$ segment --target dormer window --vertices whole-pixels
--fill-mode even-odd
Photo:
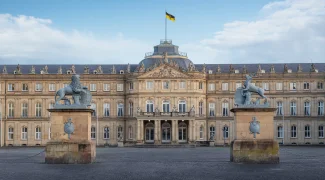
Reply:
[[[209,69],[208,74],[212,74],[212,70],[210,70]]]
[[[93,74],[97,74],[98,73],[96,69],[95,71],[94,69]]]
[[[124,74],[124,70],[120,70],[120,74]]]
[[[239,73],[239,70],[237,69],[236,68],[235,73]]]
[[[318,73],[318,69],[315,69],[315,72]]]
[[[73,72],[71,70],[67,70],[67,74],[71,74]]]
[[[265,70],[263,69],[262,68],[261,73],[265,73]]]
[[[288,73],[292,73],[292,69],[288,69]]]

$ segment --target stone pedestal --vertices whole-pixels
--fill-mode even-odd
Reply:
[[[276,110],[276,108],[235,108],[230,110],[234,113],[234,135],[235,133],[234,141],[231,142],[231,152],[230,159],[232,162],[251,163],[268,163],[270,164],[279,163],[279,147],[278,142],[274,140],[274,113]],[[254,139],[254,133],[251,133],[250,128],[250,124],[252,120],[254,116],[258,122],[259,120],[259,133],[256,133]]]
[[[118,142],[118,147],[124,147],[124,142],[123,141],[119,142],[121,141]]]
[[[215,146],[215,142],[214,141],[210,141],[209,144],[210,147],[214,147]]]
[[[50,122],[51,124],[51,140],[47,143],[46,148],[46,152],[45,163],[52,164],[70,164],[74,163],[83,164],[91,163],[95,160],[96,154],[96,146],[91,140],[91,117],[92,109],[50,109],[47,111],[51,112]],[[67,122],[70,117],[71,121],[74,127],[74,132],[70,136],[70,140],[64,129],[65,123]]]

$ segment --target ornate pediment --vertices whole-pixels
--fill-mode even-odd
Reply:
[[[190,77],[190,76],[179,71],[166,65],[164,65],[159,67],[158,67],[153,70],[146,73],[140,76],[140,78],[186,78]]]

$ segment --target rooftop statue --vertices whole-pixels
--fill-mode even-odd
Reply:
[[[90,102],[91,104],[92,97],[90,91],[89,91],[87,86],[83,86],[80,82],[80,76],[76,74],[74,74],[71,79],[72,81],[69,86],[59,89],[56,93],[55,98],[56,104],[55,102],[54,108],[59,109],[64,108],[64,109],[68,108],[75,109],[82,108],[86,108],[91,105]],[[65,97],[67,95],[72,95],[74,102],[73,104],[70,103],[69,99]],[[63,104],[60,103],[61,100],[65,100]]]
[[[259,107],[269,107],[269,102],[268,104],[267,98],[264,94],[264,89],[261,88],[256,86],[251,83],[252,79],[255,75],[255,74],[251,75],[246,75],[246,80],[243,87],[241,87],[237,88],[235,95],[235,105],[238,107],[250,107],[254,108]],[[254,104],[251,100],[252,93],[257,93],[261,98],[265,99],[265,100],[264,104],[260,104],[260,99],[257,99],[257,100]]]

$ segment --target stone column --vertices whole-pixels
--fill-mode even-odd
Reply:
[[[154,132],[154,143],[157,144],[158,144],[159,137],[158,124],[160,124],[160,120],[155,120],[154,123],[154,129],[155,127]]]
[[[141,140],[141,120],[138,120],[137,123],[137,142],[139,143]]]
[[[173,127],[175,134],[174,138],[175,136],[175,139],[174,139],[177,144],[178,144],[178,120],[175,120],[175,125]]]
[[[189,120],[189,124],[187,130],[188,128],[188,136],[187,134],[189,141],[193,141],[193,133],[192,128],[193,120]]]

